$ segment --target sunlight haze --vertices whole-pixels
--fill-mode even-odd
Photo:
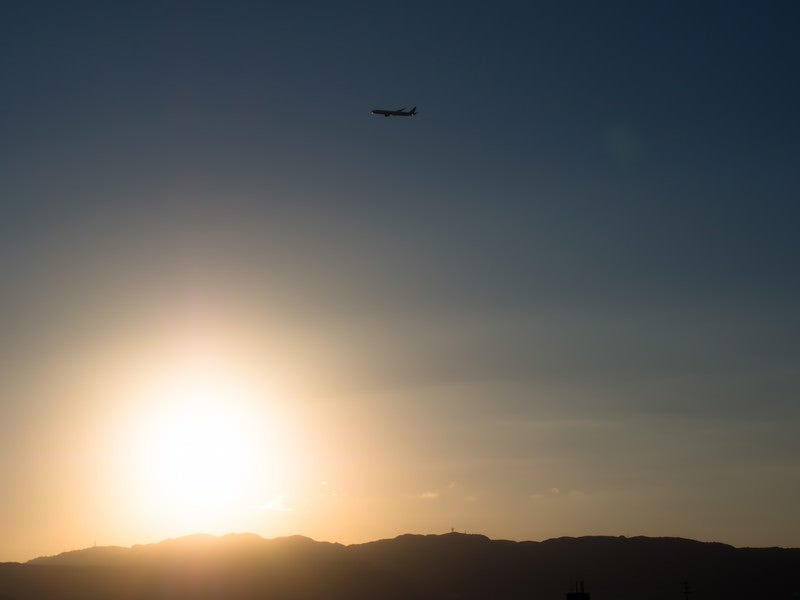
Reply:
[[[199,3],[6,3],[0,11],[4,63],[0,101],[0,381],[0,561],[20,561],[96,544],[130,546],[196,533],[252,532],[267,538],[297,534],[331,542],[356,543],[410,533],[465,531],[518,541],[582,535],[675,536],[747,546],[798,546],[800,337],[798,259],[800,13],[793,3],[526,3],[334,4]],[[418,114],[385,117],[370,111],[416,107]]]

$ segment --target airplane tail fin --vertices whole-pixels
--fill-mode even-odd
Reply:
[[[416,115],[417,113],[416,106],[415,106],[411,109],[410,114],[412,115]]]

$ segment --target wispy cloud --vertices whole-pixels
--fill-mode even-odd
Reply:
[[[561,494],[560,489],[556,487],[552,487],[545,490],[539,491],[529,494],[528,498],[532,500],[540,500],[549,497],[557,496]]]
[[[440,498],[441,494],[439,492],[435,491],[426,491],[421,494],[420,493],[420,498],[428,500],[434,500]]]
[[[286,512],[294,510],[286,504],[286,494],[277,494],[269,500],[259,506],[259,509],[263,511]]]

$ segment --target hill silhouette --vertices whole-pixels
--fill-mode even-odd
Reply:
[[[106,598],[141,600],[156,598],[193,599],[234,599],[277,598],[290,600],[335,599],[406,600],[561,599],[577,580],[584,580],[594,600],[661,599],[680,598],[680,582],[690,581],[694,599],[800,598],[793,576],[800,571],[800,549],[766,548],[741,548],[678,538],[606,537],[557,538],[540,542],[495,541],[481,535],[452,533],[441,535],[411,535],[348,546],[312,540],[301,536],[267,539],[251,534],[235,534],[218,537],[201,535],[130,547],[93,547],[21,563],[0,563],[0,600],[44,598],[59,600]]]

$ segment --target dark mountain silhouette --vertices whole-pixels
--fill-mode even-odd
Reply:
[[[681,581],[690,581],[692,600],[762,598],[790,599],[800,597],[794,575],[800,572],[800,549],[746,548],[676,538],[616,537],[557,538],[541,542],[494,541],[484,536],[453,533],[442,535],[411,535],[350,546],[315,541],[299,536],[267,540],[255,535],[191,536],[133,548],[95,547],[32,560],[26,564],[0,563],[0,600],[46,598],[56,600],[111,598],[122,600],[169,599],[203,600],[273,598],[283,600],[395,600],[563,599],[576,580],[584,580],[594,600],[681,599]]]

